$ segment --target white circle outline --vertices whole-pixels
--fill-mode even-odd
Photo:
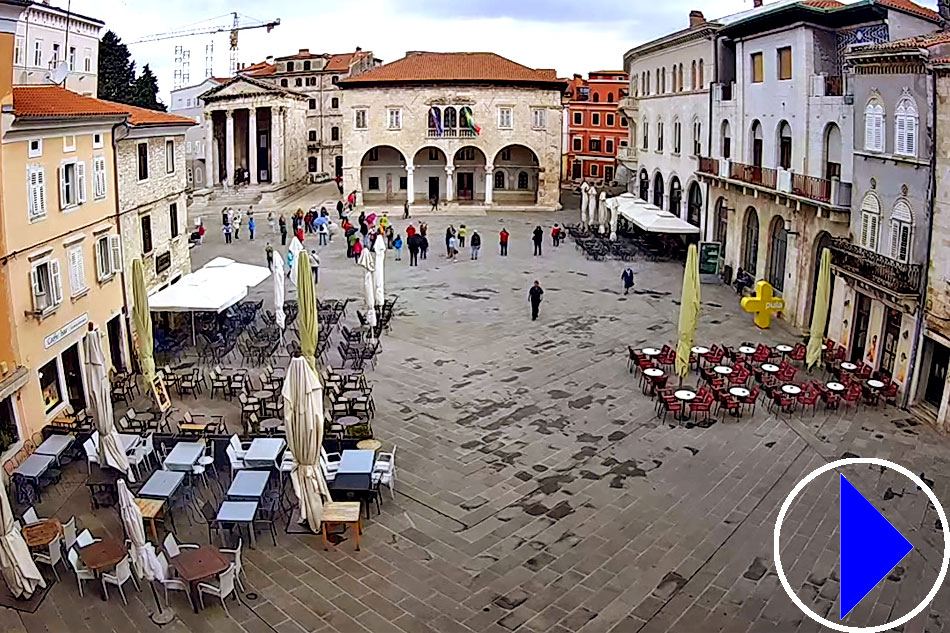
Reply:
[[[785,500],[779,512],[774,529],[773,556],[777,574],[783,587],[793,603],[811,619],[828,628],[845,633],[879,633],[902,625],[918,615],[934,600],[944,581],[950,565],[950,529],[947,524],[947,518],[943,508],[933,491],[916,475],[904,467],[891,461],[877,458],[850,458],[831,462],[811,472],[796,485]],[[866,627],[847,626],[825,619],[809,608],[797,595],[786,578],[779,554],[781,529],[785,516],[795,498],[810,483],[823,473],[842,467],[856,464],[872,464],[895,470],[911,480],[926,493],[936,510],[940,519],[944,540],[944,553],[939,573],[936,582],[928,594],[912,611],[897,619],[881,625]]]

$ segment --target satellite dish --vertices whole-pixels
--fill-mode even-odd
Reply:
[[[50,74],[50,81],[55,84],[61,84],[65,80],[68,75],[69,71],[66,62],[61,62]]]

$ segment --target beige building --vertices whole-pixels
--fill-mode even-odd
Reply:
[[[343,107],[346,124],[343,167],[345,192],[356,191],[360,204],[427,204],[433,199],[452,204],[473,204],[554,209],[559,207],[559,178],[562,147],[562,96],[567,84],[556,77],[555,71],[531,69],[492,53],[441,53],[411,52],[404,58],[339,82],[343,90]]]
[[[87,406],[82,339],[90,324],[102,331],[104,349],[114,368],[127,366],[126,330],[123,321],[122,251],[116,221],[115,163],[112,148],[112,130],[128,118],[123,107],[79,95],[57,86],[13,87],[13,105],[2,114],[2,231],[0,235],[0,275],[7,280],[11,331],[18,364],[28,369],[27,381],[17,396],[13,409],[22,438],[42,428],[70,404],[77,409]]]

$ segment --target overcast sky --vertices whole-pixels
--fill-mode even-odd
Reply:
[[[709,20],[753,7],[752,0],[408,0],[270,0],[70,0],[73,11],[101,19],[128,44],[147,35],[186,28],[231,24],[230,10],[261,22],[279,18],[282,24],[268,34],[263,29],[240,32],[240,61],[250,64],[271,55],[278,56],[295,53],[299,48],[308,48],[313,52],[346,52],[360,46],[388,62],[400,58],[409,50],[452,51],[492,51],[531,67],[554,68],[563,76],[603,69],[622,69],[622,54],[635,45],[688,26],[688,11],[699,8]],[[175,44],[180,44],[191,51],[191,84],[205,77],[205,46],[214,43],[214,75],[226,76],[229,57],[227,33],[172,39],[130,47],[139,67],[148,62],[157,73],[165,102],[173,81]],[[66,8],[68,0],[52,0],[53,4]],[[936,0],[917,0],[928,6],[936,6]]]

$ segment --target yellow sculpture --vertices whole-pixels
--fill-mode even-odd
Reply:
[[[741,299],[741,306],[744,311],[755,314],[754,322],[756,326],[762,329],[769,329],[773,312],[782,312],[785,307],[785,303],[784,299],[775,296],[773,287],[767,281],[759,281],[756,286],[756,295]]]

